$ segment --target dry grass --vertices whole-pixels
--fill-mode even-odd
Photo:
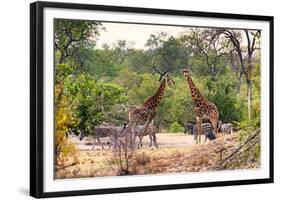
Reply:
[[[164,147],[149,149],[150,148],[136,150],[130,163],[131,174],[148,174],[169,173],[192,172],[208,171],[222,159],[228,156],[239,144],[239,139],[237,134],[219,136],[217,139],[204,145],[194,145],[175,147]],[[69,167],[58,168],[56,171],[56,178],[71,178],[86,177],[109,176],[114,176],[119,175],[118,170],[118,166],[116,162],[114,150],[81,150],[79,153],[79,161],[73,164],[73,158],[68,158],[63,164]],[[259,161],[254,161],[239,167],[241,168],[255,168],[259,167]]]

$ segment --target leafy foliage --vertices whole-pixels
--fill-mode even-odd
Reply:
[[[171,72],[179,74],[180,72],[181,71],[177,69],[181,69],[187,65],[189,57],[190,57],[191,49],[184,44],[181,40],[180,38],[176,38],[172,36],[170,36],[166,33],[165,32],[161,32],[155,35],[151,34],[149,39],[147,41],[146,46],[149,47],[148,53],[152,55],[150,67],[154,70],[154,72],[159,74],[161,75],[159,80],[161,80],[162,76],[167,72]]]
[[[93,36],[98,36],[101,27],[101,23],[93,21],[72,20],[60,19],[56,19],[54,23],[55,33],[55,49],[58,51],[59,55],[58,60],[57,58],[58,63],[63,63],[63,61],[67,58],[73,58],[82,46],[87,47],[91,45],[95,40],[96,38]]]
[[[207,93],[205,94],[209,100],[210,100],[216,104],[220,112],[220,119],[226,122],[230,122],[237,121],[242,117],[242,110],[245,109],[243,103],[239,102],[235,88],[235,84],[226,76],[224,76],[215,82],[214,82],[209,79],[204,79],[206,80],[202,81],[207,88]]]
[[[251,54],[251,102],[251,119],[248,118],[248,106],[247,91],[249,85],[246,79],[241,74],[241,65],[235,48],[227,36],[228,30],[201,28],[189,28],[178,37],[172,36],[164,32],[152,34],[147,38],[146,47],[142,49],[135,49],[132,41],[120,40],[113,44],[104,44],[102,48],[97,49],[95,43],[101,31],[105,30],[102,23],[92,21],[62,20],[57,19],[55,23],[56,63],[55,79],[55,83],[62,86],[61,94],[68,102],[71,115],[77,122],[67,127],[70,128],[75,127],[87,133],[95,126],[104,122],[116,124],[125,123],[128,107],[142,104],[146,98],[154,94],[159,85],[159,80],[168,71],[177,85],[172,88],[167,87],[163,97],[158,107],[155,122],[158,131],[170,130],[177,123],[182,127],[187,121],[195,121],[194,106],[187,83],[180,70],[189,65],[191,75],[196,85],[204,96],[210,101],[214,102],[220,111],[220,120],[226,123],[230,122],[239,128],[252,127],[258,127],[260,123],[260,71],[259,54]],[[236,30],[230,32],[241,44],[244,32]],[[247,55],[246,48],[241,48],[243,55]],[[258,45],[259,34],[256,39]]]
[[[73,72],[73,67],[71,65],[67,64],[58,64],[56,65],[55,78],[55,84],[59,84],[63,83],[64,79],[68,76]]]
[[[109,83],[97,82],[93,76],[85,74],[81,74],[76,76],[69,76],[65,81],[66,95],[70,97],[74,105],[73,111],[75,115],[79,120],[79,123],[76,127],[86,133],[88,133],[98,124],[104,121],[110,121],[110,115],[107,115],[113,107],[123,103],[126,101],[126,96],[123,95],[123,88],[113,83]]]
[[[170,126],[169,131],[170,129],[170,132],[174,133],[183,132],[184,128],[177,122],[173,122]]]
[[[56,102],[55,119],[55,150],[56,160],[58,161],[59,158],[61,154],[61,152],[63,156],[67,156],[70,154],[75,156],[76,149],[74,144],[70,143],[67,139],[67,133],[70,127],[74,125],[77,122],[73,115],[69,101],[66,96],[62,95],[62,86],[58,84],[55,88],[55,98]]]

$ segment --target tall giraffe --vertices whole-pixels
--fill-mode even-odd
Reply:
[[[158,89],[154,95],[147,98],[145,102],[142,105],[131,108],[128,111],[128,118],[129,122],[128,127],[132,128],[132,134],[134,138],[133,140],[135,140],[135,135],[136,137],[135,131],[135,127],[138,123],[139,125],[144,124],[144,127],[141,134],[139,135],[140,141],[139,139],[138,149],[140,145],[143,137],[146,132],[149,125],[154,118],[156,114],[158,105],[160,104],[160,101],[164,93],[167,84],[170,86],[174,85],[174,81],[170,78],[169,74],[167,73],[162,78]]]
[[[201,143],[202,126],[202,121],[205,120],[209,120],[214,128],[215,134],[217,134],[217,128],[219,116],[219,112],[215,104],[209,101],[203,96],[195,85],[191,77],[190,77],[188,69],[183,69],[182,71],[187,80],[191,94],[195,107],[196,122],[199,138],[199,142]]]

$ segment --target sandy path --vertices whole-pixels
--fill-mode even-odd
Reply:
[[[157,139],[157,144],[158,142],[159,147],[175,147],[190,146],[195,144],[193,135],[179,134],[166,134],[161,133],[156,135]],[[70,140],[81,150],[88,150],[92,149],[92,140],[86,138],[81,141],[76,137],[71,137]],[[146,136],[143,139],[143,148],[149,148],[149,138],[150,137]],[[108,140],[107,138],[103,138],[102,137],[101,142],[105,144]],[[96,143],[94,147],[96,149],[101,149],[100,145]],[[200,140],[204,140],[204,136],[202,136]],[[105,145],[104,146],[107,150],[108,146],[109,145]],[[136,142],[140,141],[137,137]],[[155,145],[151,146],[154,147],[154,146]]]

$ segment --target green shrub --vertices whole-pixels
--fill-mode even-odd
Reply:
[[[173,122],[170,126],[169,128],[170,132],[177,133],[179,132],[183,132],[184,130],[184,128],[177,122]]]

